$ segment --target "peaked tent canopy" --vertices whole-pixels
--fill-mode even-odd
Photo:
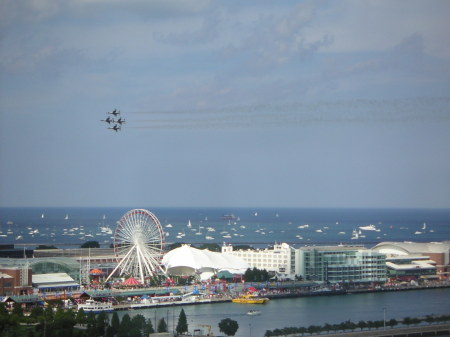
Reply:
[[[140,283],[139,281],[132,277],[129,278],[122,283],[122,285],[129,285],[127,286],[139,285]]]
[[[93,269],[88,273],[91,275],[102,275],[105,273],[103,272],[99,269]]]
[[[248,263],[235,255],[212,252],[206,249],[202,250],[194,248],[188,245],[184,245],[172,250],[165,255],[162,262],[169,274],[176,275],[192,275],[206,273],[214,273],[225,270],[238,274],[243,274],[249,267]]]

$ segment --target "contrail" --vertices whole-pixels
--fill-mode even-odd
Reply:
[[[450,97],[441,98],[418,98],[407,100],[345,100],[329,102],[281,104],[263,104],[212,109],[153,111],[128,112],[140,118],[130,120],[129,128],[152,129],[195,129],[228,128],[263,128],[268,126],[281,127],[297,126],[309,124],[340,123],[390,123],[414,121],[424,121],[428,120],[439,121],[450,119]]]

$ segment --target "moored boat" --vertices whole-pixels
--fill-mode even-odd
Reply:
[[[91,299],[87,299],[85,303],[79,304],[78,304],[77,308],[78,310],[83,309],[83,311],[88,312],[92,311],[92,312],[96,313],[103,312],[113,312],[113,308],[112,303],[106,302],[98,302]]]

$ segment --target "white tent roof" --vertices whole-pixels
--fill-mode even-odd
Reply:
[[[162,261],[163,264],[170,273],[180,275],[192,275],[197,272],[217,272],[223,270],[227,270],[233,273],[243,274],[250,266],[245,261],[238,257],[232,255],[213,252],[206,249],[202,250],[194,248],[188,245],[184,245],[167,253],[164,257]]]

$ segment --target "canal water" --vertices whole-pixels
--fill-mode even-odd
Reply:
[[[335,324],[348,320],[355,322],[362,320],[368,321],[382,320],[385,312],[387,321],[392,318],[399,319],[406,317],[418,317],[430,314],[450,314],[450,288],[393,292],[356,294],[347,295],[292,298],[272,300],[263,305],[251,305],[231,303],[224,303],[178,306],[154,309],[147,309],[118,312],[120,318],[127,312],[131,317],[138,314],[151,319],[155,328],[159,319],[164,318],[168,324],[170,332],[176,326],[181,308],[186,312],[190,332],[201,327],[200,325],[211,325],[213,334],[224,336],[219,330],[218,324],[222,319],[229,318],[238,322],[239,328],[235,337],[263,337],[266,331],[292,326],[299,327],[313,325]],[[249,316],[246,312],[252,309],[260,310],[261,314],[257,316]]]

